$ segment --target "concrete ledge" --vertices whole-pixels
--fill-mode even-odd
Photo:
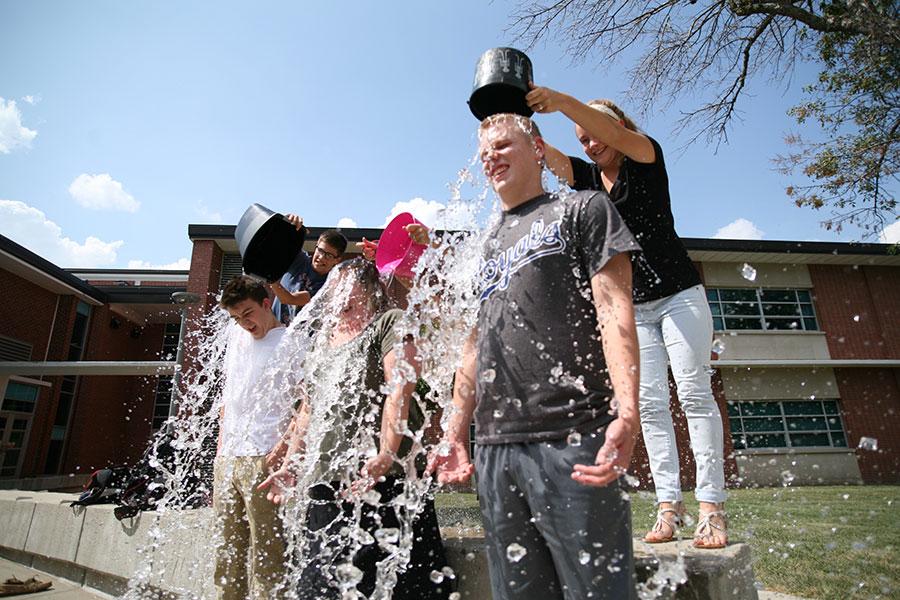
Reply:
[[[68,506],[74,495],[0,490],[0,522],[12,524],[0,529],[0,556],[115,596],[123,595],[130,579],[141,569],[148,569],[150,586],[157,590],[157,596],[213,598],[213,543],[210,509],[145,513],[134,519],[120,522],[115,519],[112,505],[97,505],[74,510]],[[657,574],[687,574],[687,580],[674,591],[667,590],[658,597],[664,600],[757,600],[749,546],[739,543],[722,550],[706,551],[692,548],[689,540],[651,546],[635,539],[634,547],[638,580],[644,585]],[[491,597],[488,570],[481,532],[477,527],[442,527],[450,567],[456,572],[461,597],[470,600],[486,600]],[[166,531],[165,552],[158,552],[150,542],[155,531]],[[441,515],[441,523],[453,522],[463,514]]]

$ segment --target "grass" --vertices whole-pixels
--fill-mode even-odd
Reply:
[[[728,505],[731,540],[747,542],[751,547],[756,578],[765,588],[818,600],[838,600],[900,597],[900,486],[825,486],[730,490]],[[653,496],[645,491],[632,494],[634,532],[645,532],[654,522]],[[478,505],[474,494],[439,494],[438,507],[474,508]],[[686,499],[688,511],[696,517],[696,503],[689,493]]]

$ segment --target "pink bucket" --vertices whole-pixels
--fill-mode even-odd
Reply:
[[[381,274],[393,274],[403,277],[413,277],[412,269],[426,248],[426,245],[413,242],[404,226],[414,223],[421,223],[412,214],[405,212],[397,215],[385,228],[378,242],[375,257],[376,267]]]

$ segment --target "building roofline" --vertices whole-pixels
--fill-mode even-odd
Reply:
[[[894,244],[885,244],[850,242],[795,241],[787,240],[748,240],[686,237],[682,239],[688,251],[707,251],[765,253],[853,255],[867,255],[882,256],[890,254]],[[189,224],[188,235],[191,240],[206,239],[216,240],[223,239],[234,239],[236,225]],[[335,228],[345,235],[349,241],[360,241],[363,237],[374,239],[380,236],[384,228]],[[308,227],[311,238],[315,238],[328,228],[322,227]]]
[[[5,255],[32,271],[37,273],[44,277],[54,280],[64,288],[70,289],[75,295],[89,299],[98,304],[106,303],[106,295],[100,290],[62,268],[54,264],[10,239],[0,234],[0,256]]]
[[[786,240],[750,240],[703,238],[682,238],[687,250],[764,253],[828,254],[839,255],[888,255],[894,244],[883,244],[852,242],[790,241]]]

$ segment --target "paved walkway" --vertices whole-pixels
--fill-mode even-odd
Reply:
[[[61,578],[55,577],[25,566],[19,563],[2,558],[0,558],[0,581],[4,581],[12,576],[24,581],[33,576],[42,581],[52,580],[53,586],[49,589],[42,592],[13,596],[9,598],[16,598],[40,600],[46,598],[56,600],[107,600],[109,597],[95,591],[89,591],[76,584]]]

